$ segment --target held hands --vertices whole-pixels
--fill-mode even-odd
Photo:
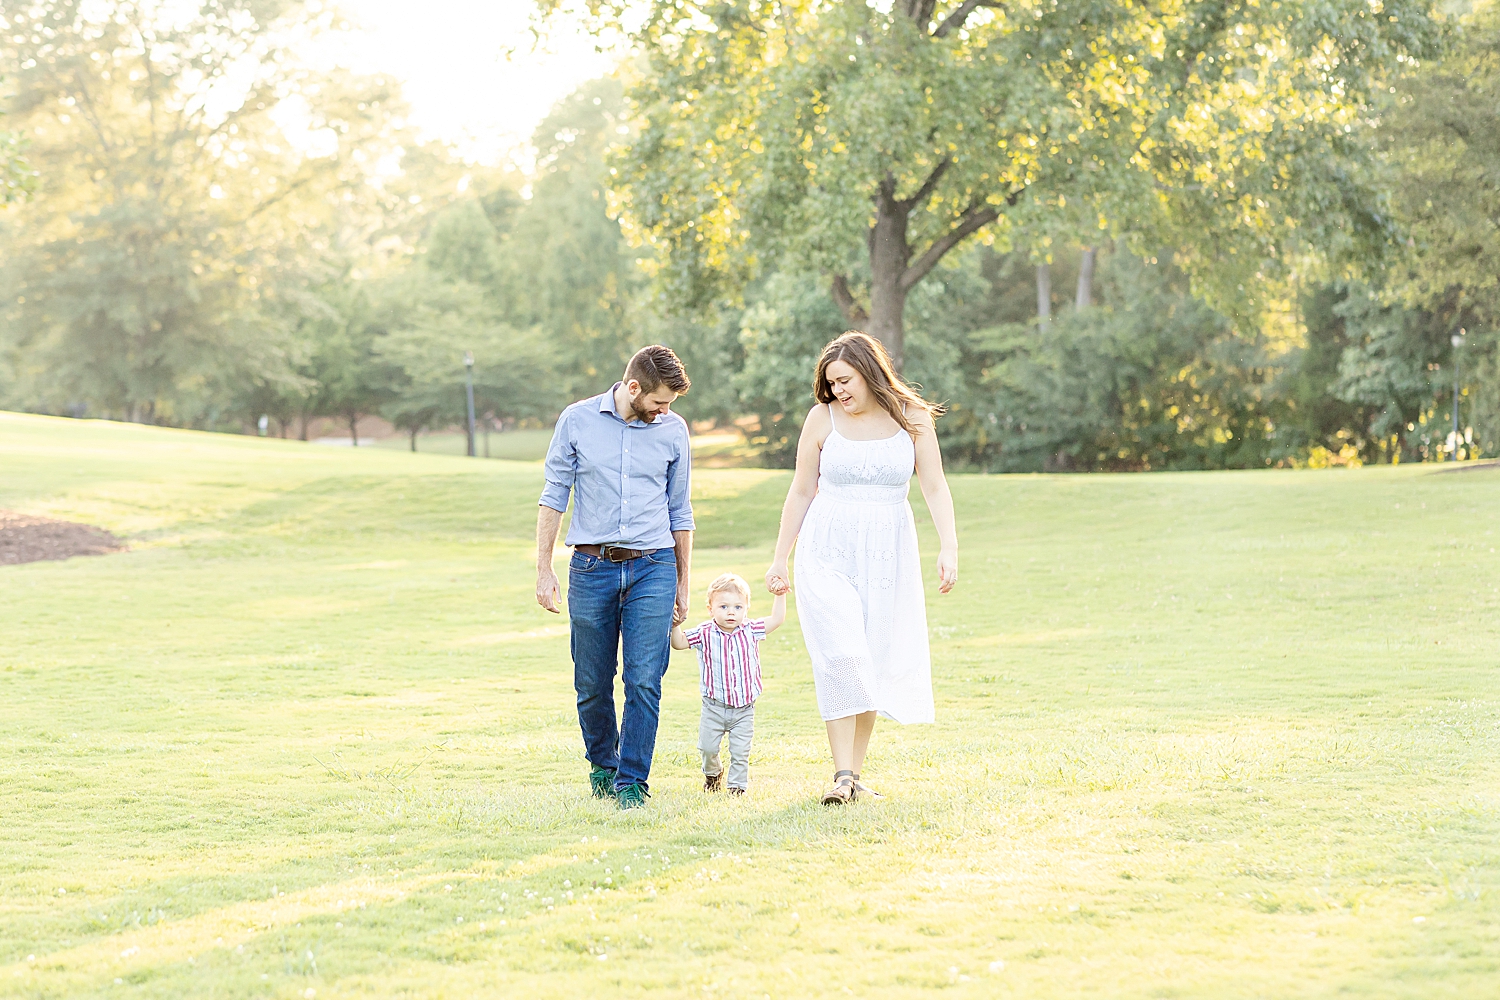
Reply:
[[[560,607],[561,601],[559,579],[549,565],[538,569],[536,595],[538,604],[545,609],[555,614],[560,614]]]
[[[689,613],[689,596],[685,582],[679,584],[676,593],[673,614],[673,621],[674,629],[686,621]]]
[[[940,593],[946,594],[950,592],[956,584],[958,575],[958,557],[956,548],[950,549],[941,549],[937,561],[937,567],[940,580]]]
[[[766,573],[765,580],[768,591],[777,596],[785,596],[790,590],[789,570],[784,559],[772,563]]]

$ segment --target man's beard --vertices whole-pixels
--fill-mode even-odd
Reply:
[[[655,421],[657,415],[655,412],[645,413],[636,408],[636,400],[630,400],[627,405],[629,412],[627,422],[634,420],[639,420],[644,423],[649,424]]]

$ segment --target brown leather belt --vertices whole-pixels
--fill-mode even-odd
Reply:
[[[611,545],[583,544],[574,545],[575,550],[590,555],[618,563],[639,558],[657,550],[640,550]]]

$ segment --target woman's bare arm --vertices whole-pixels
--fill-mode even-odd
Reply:
[[[832,426],[826,407],[820,404],[813,407],[804,422],[799,440],[794,477],[783,507],[779,533],[773,561],[766,575],[767,588],[774,594],[786,594],[790,587],[790,583],[787,561],[809,507],[817,493],[821,447]]]
[[[914,443],[916,458],[916,471],[920,487],[938,533],[940,545],[938,567],[941,593],[948,593],[957,581],[958,549],[956,522],[951,493],[942,466],[942,459],[932,417],[924,411],[916,411],[910,418],[915,430]]]

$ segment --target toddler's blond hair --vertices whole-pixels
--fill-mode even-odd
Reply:
[[[724,591],[733,590],[742,596],[748,606],[751,600],[751,592],[747,581],[736,573],[726,573],[717,577],[709,584],[707,593],[706,604],[711,608],[715,594]]]

